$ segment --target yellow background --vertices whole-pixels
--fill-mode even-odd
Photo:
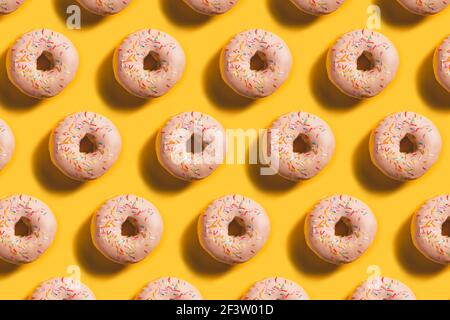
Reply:
[[[17,147],[12,161],[0,174],[0,197],[18,193],[26,193],[42,199],[53,209],[59,223],[57,237],[49,251],[33,264],[17,267],[0,262],[0,299],[24,299],[40,281],[52,277],[65,275],[68,265],[80,265],[82,279],[100,299],[131,299],[149,280],[168,275],[183,278],[191,282],[209,299],[235,299],[240,297],[252,283],[268,276],[282,276],[300,283],[313,299],[343,299],[367,276],[366,269],[371,265],[379,266],[383,275],[399,279],[411,287],[420,299],[450,299],[450,270],[429,262],[417,252],[410,241],[409,226],[411,215],[422,202],[435,195],[450,192],[450,99],[438,85],[432,75],[431,54],[440,41],[449,31],[450,9],[433,17],[421,18],[408,13],[391,0],[349,0],[335,13],[327,17],[313,18],[300,13],[288,0],[241,0],[233,10],[221,17],[207,18],[194,13],[179,0],[136,0],[123,12],[113,17],[99,18],[82,11],[83,23],[81,30],[68,30],[65,25],[65,8],[75,1],[55,0],[28,0],[17,12],[0,18],[0,117],[9,123],[15,134]],[[188,185],[169,177],[157,162],[154,149],[155,133],[171,115],[191,110],[209,113],[228,128],[265,128],[281,113],[297,110],[312,112],[329,122],[337,138],[337,149],[332,163],[317,178],[297,184],[288,183],[277,177],[259,177],[256,168],[245,165],[225,165],[206,180]],[[342,33],[366,26],[366,8],[374,2],[382,7],[382,31],[396,44],[401,60],[401,66],[395,81],[378,97],[358,103],[339,94],[326,78],[324,55],[328,47]],[[432,119],[441,131],[444,147],[439,163],[420,180],[403,184],[396,183],[382,176],[370,163],[367,148],[369,131],[385,114],[406,109],[418,112]],[[91,110],[109,117],[119,128],[125,145],[119,162],[100,180],[80,185],[62,176],[49,161],[47,142],[49,133],[56,123],[67,114],[81,110]],[[187,56],[188,65],[182,81],[164,97],[150,101],[143,101],[130,96],[115,83],[111,67],[112,52],[125,35],[148,26],[165,31],[180,40]],[[253,259],[246,264],[230,268],[213,261],[199,246],[196,237],[196,218],[210,201],[227,193],[241,193],[254,199],[263,205],[271,218],[272,230],[267,246]],[[32,29],[44,27],[62,32],[72,40],[78,49],[81,63],[77,78],[60,96],[41,102],[23,96],[8,81],[4,65],[5,52],[17,36]],[[104,200],[122,193],[133,193],[147,198],[159,208],[165,222],[165,230],[161,244],[144,262],[128,267],[120,267],[102,257],[92,246],[89,231],[90,216]],[[320,261],[306,247],[303,234],[303,218],[316,201],[333,193],[347,193],[360,198],[372,208],[379,222],[379,230],[372,248],[354,263],[337,268]],[[269,30],[279,35],[287,42],[294,56],[294,66],[288,82],[271,97],[252,102],[235,95],[220,79],[218,62],[219,52],[231,36],[246,29],[255,27]]]

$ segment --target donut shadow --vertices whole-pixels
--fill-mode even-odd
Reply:
[[[192,220],[187,228],[184,232],[182,238],[183,256],[184,260],[190,268],[193,271],[198,274],[205,275],[210,275],[210,276],[223,274],[231,270],[234,266],[222,263],[216,260],[209,255],[209,253],[204,250],[199,242],[197,230],[198,222],[198,216]]]
[[[180,26],[187,27],[193,27],[202,25],[211,20],[213,18],[210,16],[201,14],[197,12],[188,6],[184,1],[180,0],[160,0],[160,6],[164,14],[168,18],[174,23]]]
[[[328,54],[328,48],[316,61],[313,66],[310,76],[310,83],[311,89],[317,101],[325,108],[330,109],[344,111],[357,106],[362,103],[362,100],[348,96],[343,93],[329,80],[326,63]]]
[[[152,99],[145,99],[134,96],[126,91],[117,81],[114,74],[113,65],[114,49],[102,62],[97,73],[97,86],[103,100],[106,104],[114,109],[121,111],[131,111],[143,106],[150,102]]]
[[[203,77],[203,84],[208,98],[214,105],[222,109],[227,110],[238,111],[245,107],[247,107],[256,102],[256,100],[244,97],[238,94],[226,84],[221,75],[220,66],[221,50],[219,50],[208,63],[205,69]]]
[[[396,0],[376,0],[375,4],[379,6],[381,10],[382,14],[381,16],[384,21],[391,25],[401,26],[406,28],[411,26],[417,24],[426,18],[423,16],[417,15],[410,12],[406,9],[401,6]]]
[[[152,136],[141,151],[140,160],[140,169],[143,177],[148,186],[157,191],[166,192],[179,192],[189,186],[190,182],[178,179],[173,176],[164,168],[160,165],[156,151],[156,142],[158,134],[156,131]]]
[[[75,190],[81,187],[84,183],[79,181],[73,180],[62,173],[53,163],[50,157],[49,146],[50,132],[40,141],[33,155],[33,171],[35,176],[41,185],[48,190],[61,193],[67,193]]]
[[[78,262],[82,265],[85,270],[92,274],[99,275],[112,275],[124,270],[127,266],[113,262],[105,257],[102,253],[97,250],[92,241],[91,232],[91,217],[89,217],[83,224],[77,233],[75,243],[75,251]]]
[[[73,0],[53,0],[54,9],[58,15],[62,22],[66,22],[69,15],[67,12],[67,8],[72,5],[75,5],[81,8],[81,27],[85,26],[89,27],[94,26],[101,22],[105,17],[94,14],[84,9],[77,1]]]
[[[0,65],[0,104],[5,108],[12,111],[26,111],[36,106],[43,101],[29,96],[23,93],[18,89],[14,85],[9,79],[7,74],[6,63],[6,59],[9,48],[5,50],[1,56]]]
[[[445,269],[445,265],[435,263],[425,257],[413,244],[411,232],[411,217],[409,217],[402,225],[397,234],[395,240],[395,253],[402,267],[411,274],[420,275],[432,275],[440,272]]]
[[[371,133],[369,132],[357,146],[353,156],[353,165],[354,173],[362,186],[371,191],[384,192],[390,192],[400,188],[404,185],[404,182],[398,181],[390,178],[384,175],[373,163],[370,156],[369,144]]]
[[[20,269],[21,265],[12,264],[2,260],[0,260],[0,276],[5,277],[12,274]]]
[[[267,0],[267,4],[270,11],[274,18],[279,22],[286,26],[306,26],[318,21],[319,17],[318,16],[310,15],[304,12],[299,9],[291,2],[287,0],[282,1],[278,0]]]
[[[434,49],[424,60],[417,71],[416,80],[417,87],[420,94],[425,103],[427,103],[431,108],[446,110],[450,111],[450,95],[441,85],[437,80],[434,73],[433,61],[434,57]]]
[[[288,241],[289,249],[289,255],[291,260],[299,271],[305,274],[316,276],[331,274],[339,269],[339,265],[329,263],[319,258],[309,247],[306,242],[304,228],[307,215],[304,215],[300,221],[295,226],[290,233]]]

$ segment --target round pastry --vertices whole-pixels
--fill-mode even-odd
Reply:
[[[0,0],[0,15],[4,14],[8,14],[13,12],[17,10],[24,2],[26,0]]]
[[[304,289],[294,282],[280,277],[273,278],[267,278],[254,284],[243,297],[242,300],[309,300],[308,296]]]
[[[32,262],[39,258],[48,248],[53,242],[56,232],[57,225],[54,215],[48,206],[41,201],[33,197],[26,195],[15,195],[0,200],[0,258],[7,262],[15,264],[23,264]]]
[[[442,143],[439,131],[431,121],[423,116],[413,112],[399,112],[386,116],[372,132],[370,140],[370,152],[373,163],[386,175],[391,178],[396,180],[403,181],[417,179],[426,173],[438,159],[440,154]]]
[[[70,115],[63,119],[52,132],[50,139],[50,152],[52,161],[64,174],[73,179],[80,181],[93,180],[98,178],[105,174],[108,169],[115,163],[119,156],[122,146],[121,137],[116,127],[110,120],[99,114],[92,112],[79,112]]]
[[[63,91],[74,78],[78,68],[79,62],[78,54],[76,49],[70,40],[60,33],[47,29],[38,29],[25,34],[19,38],[9,50],[7,56],[7,70],[8,76],[12,83],[22,92],[32,97],[40,99],[52,97]]]
[[[202,14],[209,15],[217,15],[222,14],[228,11],[232,8],[237,4],[238,0],[206,0],[208,1],[202,0],[184,0],[184,2],[194,10]]]
[[[220,123],[209,115],[198,112],[185,112],[172,117],[159,132],[156,144],[158,159],[162,166],[170,173],[177,178],[188,181],[198,180],[206,178],[214,172],[218,165],[223,163],[226,151],[226,138],[224,129]]]
[[[306,241],[311,250],[324,260],[330,263],[337,264],[343,264],[352,262],[361,256],[371,245],[375,237],[377,229],[377,222],[375,217],[369,207],[364,203],[358,199],[347,195],[334,195],[320,201],[307,216],[305,227],[305,231]]]
[[[32,300],[95,300],[95,297],[91,290],[79,281],[69,277],[58,277],[43,282],[38,286],[32,294],[29,299]]]
[[[260,98],[268,96],[275,92],[286,80],[291,70],[292,62],[292,58],[290,50],[284,41],[276,35],[270,32],[259,29],[251,29],[238,34],[233,38],[223,50],[221,57],[221,71],[224,81],[235,91],[239,94],[249,98]]]
[[[289,180],[295,181],[309,179],[317,175],[328,164],[334,152],[335,144],[334,136],[328,124],[318,117],[312,114],[305,112],[291,112],[280,117],[274,122],[268,132],[270,138],[268,141],[270,148],[271,159],[276,156],[275,161],[278,162],[278,173],[283,177]]]
[[[225,196],[214,201],[209,205],[203,214],[199,218],[198,232],[199,240],[202,246],[212,257],[221,262],[228,264],[235,264],[242,263],[247,261],[257,254],[267,241],[270,230],[270,221],[264,209],[257,203],[251,199],[240,195],[233,194]]]
[[[204,300],[199,292],[194,286],[187,282],[183,280],[172,277],[164,277],[166,278],[161,278],[149,283],[141,292],[137,295],[136,300]]]
[[[8,164],[12,157],[14,151],[15,145],[15,141],[14,136],[10,128],[7,124],[7,123],[0,119],[0,170],[1,170]]]
[[[415,14],[426,16],[427,15],[432,15],[440,12],[448,6],[449,2],[448,0],[419,0],[421,1],[415,0],[397,0],[404,8],[411,12]]]
[[[366,281],[361,284],[353,293],[350,298],[352,300],[416,300],[414,293],[404,284],[397,280],[385,277],[373,277]]]
[[[377,95],[383,91],[386,86],[393,80],[397,72],[399,64],[399,57],[396,49],[390,40],[380,33],[367,29],[361,29],[347,33],[340,38],[336,42],[329,51],[327,61],[328,76],[332,83],[345,94],[359,99],[372,97]]]
[[[413,242],[418,250],[429,259],[437,263],[450,265],[450,195],[446,194],[428,200],[416,213],[413,218],[411,229]]]
[[[320,1],[312,0],[291,0],[292,3],[296,5],[299,9],[308,14],[315,15],[324,15],[329,14],[337,10],[343,4],[345,0],[318,0]]]
[[[183,74],[186,65],[184,52],[177,40],[166,33],[155,29],[144,29],[128,36],[115,51],[113,64],[115,76],[118,82],[130,93],[138,97],[146,99],[154,97],[159,97],[167,93],[180,79]]]
[[[441,45],[437,48],[434,57],[434,64],[433,62],[434,67],[435,75],[438,82],[450,93],[450,35],[444,39]]]
[[[126,8],[131,2],[131,0],[77,0],[79,4],[89,11],[95,14],[103,16],[111,15],[116,14],[120,12]]]
[[[131,194],[127,194],[118,196],[109,200],[103,204],[94,216],[92,223],[92,235],[93,241],[97,249],[104,255],[111,260],[118,263],[125,264],[136,263],[142,260],[152,252],[160,242],[163,230],[163,221],[156,207],[146,200]]]

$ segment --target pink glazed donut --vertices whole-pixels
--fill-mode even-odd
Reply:
[[[283,177],[289,180],[296,181],[309,179],[317,175],[329,162],[334,152],[335,144],[334,136],[328,124],[318,117],[312,114],[305,112],[291,112],[280,117],[274,122],[269,130],[269,141],[271,158],[277,154],[278,168],[278,173]],[[296,147],[298,139],[301,139],[302,146],[298,151]]]
[[[83,6],[87,10],[95,14],[104,16],[116,14],[126,8],[131,2],[131,0],[77,0],[79,4]]]
[[[158,159],[161,165],[170,173],[177,178],[188,181],[198,180],[206,178],[214,172],[219,164],[223,163],[226,151],[226,138],[224,129],[220,123],[209,115],[198,112],[185,112],[172,117],[159,132],[156,144]]]
[[[397,0],[403,7],[412,13],[425,16],[426,15],[430,15],[438,13],[445,9],[448,6],[449,2],[448,0],[419,0],[421,1],[415,0]]]
[[[435,75],[438,82],[450,93],[450,34],[444,40],[440,46],[437,49],[434,56],[434,64],[433,62],[434,67]]]
[[[142,260],[146,257],[154,250],[161,240],[163,229],[163,221],[156,207],[145,199],[129,194],[115,197],[105,202],[93,217],[92,226],[92,236],[94,244],[99,251],[108,258],[116,263],[127,264],[136,263]],[[130,230],[124,232],[124,222],[129,224]]]
[[[7,123],[0,119],[0,170],[2,170],[10,161],[12,157],[15,147],[15,141],[14,136],[10,128],[7,124]]]
[[[8,52],[7,57],[7,70],[8,76],[12,83],[22,92],[32,97],[40,99],[52,97],[58,94],[64,90],[74,78],[78,68],[79,62],[78,54],[75,47],[70,40],[60,33],[47,29],[38,29],[25,34],[18,39]]]
[[[371,245],[375,237],[377,229],[377,222],[375,217],[369,207],[364,203],[358,199],[347,195],[334,195],[320,201],[307,216],[305,227],[305,235],[308,246],[321,258],[329,263],[338,264],[350,263],[360,257]]]
[[[329,14],[335,11],[343,4],[345,0],[291,0],[291,2],[295,4],[299,9],[308,14],[315,15],[322,15]]]
[[[292,62],[292,55],[286,43],[276,35],[270,32],[259,29],[251,29],[238,34],[229,43],[223,50],[221,57],[221,72],[224,80],[234,91],[243,96],[250,98],[260,98],[268,96],[275,92],[286,80],[291,70]]]
[[[144,29],[128,36],[117,49],[114,55],[114,71],[117,81],[130,93],[138,97],[146,99],[154,97],[159,97],[167,93],[181,78],[185,69],[186,62],[184,52],[177,40],[166,33],[155,29]]]
[[[117,160],[121,151],[122,144],[120,135],[116,127],[110,120],[99,114],[92,112],[79,112],[70,115],[63,119],[52,132],[50,139],[50,152],[53,163],[66,175],[74,180],[83,181],[96,179],[104,175]],[[87,143],[88,147],[85,151],[82,146]]]
[[[385,277],[374,277],[362,283],[354,292],[349,299],[352,300],[416,300],[414,293],[404,284],[397,280]]]
[[[372,97],[381,93],[386,86],[395,78],[399,64],[399,57],[396,49],[390,40],[380,33],[367,29],[361,29],[347,33],[337,40],[337,42],[329,50],[327,62],[328,75],[331,82],[345,94],[359,99]],[[367,63],[359,63],[362,61]]]
[[[53,242],[56,232],[57,225],[54,215],[48,206],[36,198],[26,195],[15,195],[0,200],[0,258],[7,262],[15,264],[23,264],[32,262],[39,258],[48,248]],[[18,233],[18,226],[22,225],[23,231]]]
[[[167,277],[163,278],[160,278],[150,283],[137,295],[136,300],[203,300],[203,299],[200,293],[194,286],[187,282],[183,280],[172,277]]]
[[[234,195],[228,195],[213,201],[199,218],[198,231],[199,240],[202,246],[212,257],[221,262],[232,265],[245,262],[254,257],[267,241],[270,230],[270,221],[264,209],[257,203],[251,199],[240,195],[232,194]],[[237,224],[239,230],[235,233],[230,233],[230,225]]]
[[[421,252],[428,258],[437,263],[450,265],[450,195],[446,194],[431,199],[421,206],[414,216],[411,227],[412,237],[414,243],[417,249]]]
[[[294,282],[280,277],[276,277],[274,278],[267,278],[254,284],[243,297],[242,300],[309,300],[309,296],[307,294],[304,289]]]
[[[400,181],[413,180],[418,178],[425,174],[433,165],[438,159],[441,151],[442,143],[439,131],[431,121],[423,116],[413,112],[405,111],[392,114],[383,119],[373,131],[370,140],[370,152],[373,163],[386,175],[391,178]]]
[[[43,282],[37,287],[28,300],[95,300],[95,296],[89,288],[77,280],[69,277],[58,277]]]
[[[228,11],[232,8],[237,4],[238,0],[184,0],[184,2],[194,10],[202,14],[209,15],[217,15],[222,14]]]
[[[0,0],[0,15],[4,14],[8,14],[13,12],[17,10],[23,3],[26,0]]]

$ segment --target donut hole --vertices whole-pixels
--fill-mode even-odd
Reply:
[[[254,71],[263,71],[267,69],[268,67],[267,57],[266,57],[265,53],[261,52],[262,51],[257,51],[250,60],[250,69]]]
[[[414,153],[418,150],[416,138],[412,135],[410,134],[406,134],[400,142],[400,152],[408,154]]]
[[[48,71],[52,70],[55,66],[54,59],[52,53],[51,53],[47,51],[43,51],[36,61],[36,66],[37,70],[44,71]]]
[[[151,51],[144,59],[144,70],[149,71],[156,71],[160,69],[161,67],[161,60],[159,55],[157,52]]]
[[[245,223],[244,222],[241,218],[237,217],[236,217],[229,223],[228,228],[228,234],[229,236],[238,237],[245,235],[246,231]]]
[[[448,217],[444,223],[442,225],[442,235],[448,237],[450,237],[450,217]]]
[[[195,154],[199,154],[203,152],[206,148],[208,144],[203,141],[203,137],[201,135],[197,134],[192,134],[190,138],[187,140],[186,145],[186,149],[188,153]]]
[[[15,236],[24,237],[30,236],[32,233],[31,221],[27,218],[25,217],[21,217],[16,223],[14,228]]]
[[[348,218],[344,217],[341,217],[339,221],[335,224],[335,235],[341,237],[345,237],[351,235],[353,232],[353,230],[351,222]]]
[[[373,56],[372,53],[371,53],[367,51],[363,51],[363,52],[359,57],[357,60],[357,69],[361,71],[369,71],[375,68],[375,61]]]
[[[293,152],[301,154],[306,153],[311,151],[311,144],[309,140],[308,136],[304,135],[305,134],[301,134],[294,140],[293,145]]]
[[[96,140],[94,136],[90,134],[86,134],[80,141],[79,147],[79,151],[82,153],[88,154],[93,153],[97,151],[97,145]]]
[[[135,218],[129,217],[122,223],[121,230],[121,232],[122,236],[129,237],[133,237],[139,234],[138,224]]]

